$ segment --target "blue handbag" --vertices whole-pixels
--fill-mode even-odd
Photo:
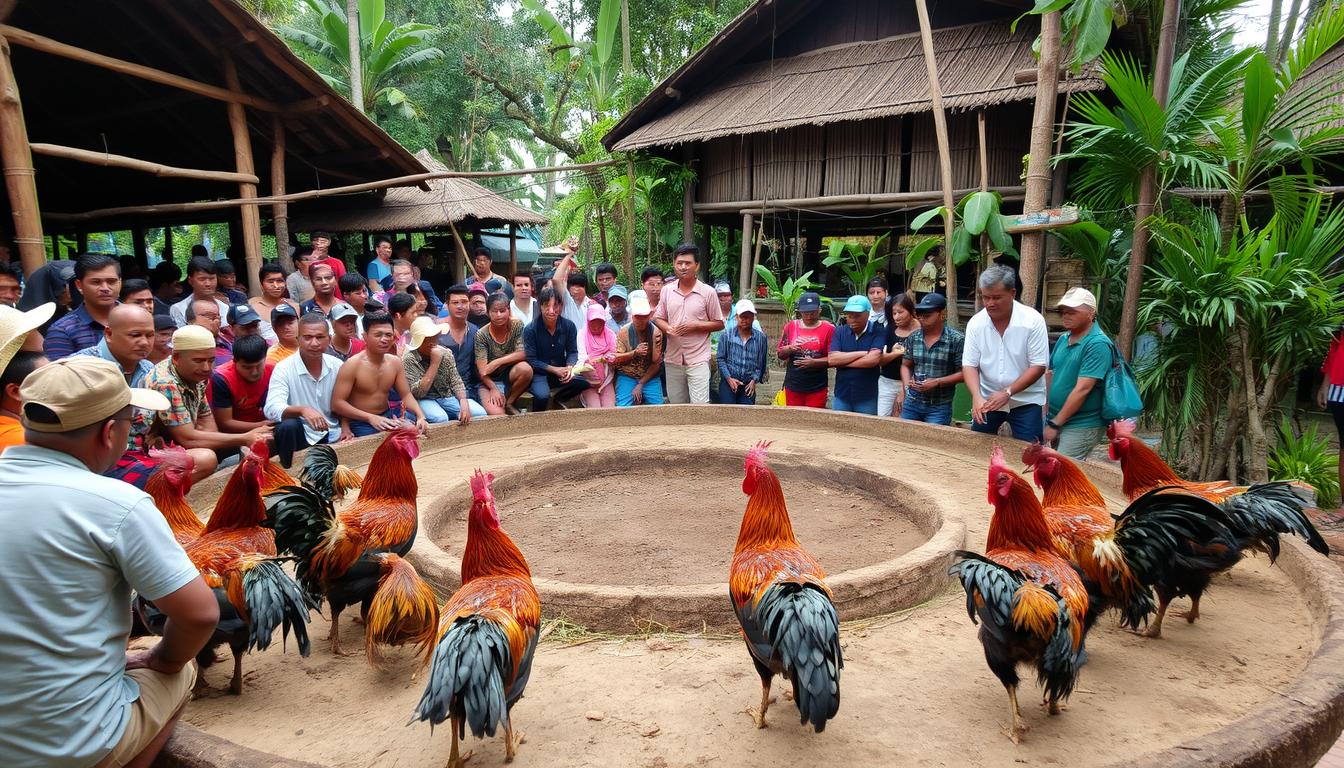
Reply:
[[[1108,423],[1118,420],[1137,419],[1143,410],[1143,404],[1136,378],[1129,363],[1125,360],[1114,343],[1110,342],[1112,357],[1112,365],[1104,381],[1104,390],[1102,408],[1102,419]]]

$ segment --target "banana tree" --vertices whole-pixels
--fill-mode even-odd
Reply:
[[[881,249],[890,236],[889,232],[876,239],[866,251],[858,244],[837,239],[830,242],[828,248],[828,254],[822,261],[823,266],[828,267],[839,266],[844,273],[853,293],[865,293],[869,281],[873,279],[886,263],[889,255]]]
[[[420,110],[401,88],[444,56],[444,52],[430,43],[439,30],[431,25],[411,22],[394,25],[386,18],[385,0],[359,0],[358,4],[360,91],[366,104],[373,108],[381,106],[391,112],[407,118],[419,116]],[[308,55],[310,62],[328,84],[338,90],[353,94],[350,80],[352,65],[345,7],[339,0],[302,0],[318,20],[316,32],[289,25],[276,25],[275,32],[293,47]]]
[[[979,191],[963,197],[956,205],[955,226],[950,252],[955,265],[965,264],[975,254],[982,260],[987,259],[990,246],[1004,254],[1017,259],[1018,255],[1011,237],[1006,231],[1007,217],[1000,213],[1001,197],[997,192]],[[911,249],[906,258],[907,270],[913,269],[931,249],[941,243],[940,239],[931,237],[920,241]],[[939,206],[917,215],[910,223],[910,232],[917,232],[936,217],[945,217],[946,206]],[[977,238],[981,241],[976,245]]]
[[[621,15],[621,0],[602,0],[592,27],[592,38],[588,40],[578,39],[547,9],[543,0],[520,0],[520,4],[528,11],[551,39],[550,52],[557,67],[563,70],[575,70],[580,81],[585,83],[589,99],[588,106],[595,119],[615,106],[619,62],[617,45]]]

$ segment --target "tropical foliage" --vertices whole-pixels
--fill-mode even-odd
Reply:
[[[1307,425],[1298,435],[1294,430],[1292,422],[1286,416],[1280,423],[1277,430],[1278,443],[1269,455],[1268,464],[1271,479],[1306,483],[1316,489],[1316,505],[1324,510],[1334,507],[1340,499],[1337,466],[1337,455],[1331,453],[1328,442],[1318,431],[1316,424]]]

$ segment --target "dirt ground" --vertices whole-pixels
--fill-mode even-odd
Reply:
[[[1176,744],[1226,723],[1286,688],[1301,671],[1311,650],[1307,609],[1282,574],[1258,559],[1215,581],[1197,624],[1170,621],[1163,640],[1149,641],[1120,630],[1104,618],[1089,638],[1090,659],[1066,712],[1052,719],[1036,706],[1038,688],[1024,679],[1022,702],[1032,732],[1016,747],[998,732],[1006,717],[1006,695],[986,667],[961,595],[951,592],[915,610],[842,630],[845,654],[841,710],[822,735],[799,726],[793,702],[780,699],[770,710],[767,730],[757,731],[743,710],[757,701],[759,686],[745,649],[738,640],[681,636],[601,640],[572,645],[549,639],[538,648],[529,689],[513,711],[515,724],[528,735],[515,766],[617,766],[927,765],[931,766],[1102,765]],[[320,641],[309,659],[274,650],[245,659],[246,687],[240,698],[215,690],[188,706],[186,721],[224,738],[291,758],[344,768],[379,766],[442,768],[449,750],[449,732],[420,723],[404,727],[423,689],[418,662],[406,654],[392,657],[377,671],[360,656],[334,658]],[[503,743],[468,739],[477,766],[503,763]],[[207,681],[222,689],[227,682],[228,663],[206,672]],[[346,647],[358,648],[360,627],[344,624]],[[325,638],[327,623],[316,616],[311,631]]]
[[[603,583],[617,585],[686,585],[725,582],[744,503],[740,465],[729,467],[734,473],[695,472],[693,467],[649,468],[641,478],[596,477],[560,485],[533,485],[507,498],[508,532],[526,554],[534,575],[568,582],[589,583],[600,577]],[[790,478],[788,485],[790,515],[800,540],[833,574],[887,560],[921,545],[928,537],[895,508],[858,489],[844,489],[813,481]],[[467,509],[455,510],[449,536],[435,542],[458,558],[465,543]],[[863,537],[847,535],[862,525]]]

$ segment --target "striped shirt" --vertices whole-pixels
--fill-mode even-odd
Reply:
[[[743,382],[759,381],[763,379],[766,368],[768,340],[763,331],[753,328],[749,339],[743,340],[738,329],[734,327],[723,332],[720,338],[717,352],[718,368],[720,375],[726,378],[733,378]]]

